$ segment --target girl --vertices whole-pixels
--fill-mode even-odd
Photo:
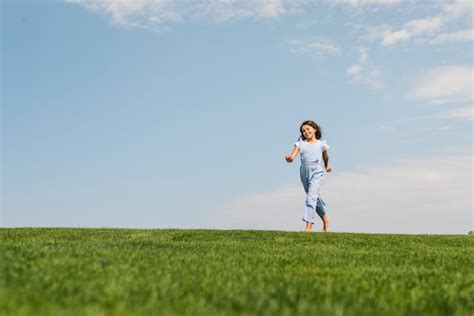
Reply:
[[[329,174],[332,170],[328,162],[329,158],[328,151],[329,147],[325,141],[320,140],[322,134],[321,129],[315,122],[309,120],[302,123],[300,127],[300,131],[301,135],[295,145],[291,153],[285,156],[286,161],[291,163],[299,152],[301,160],[300,175],[301,181],[307,195],[305,203],[305,211],[303,219],[306,223],[306,227],[305,231],[310,232],[315,221],[317,213],[323,222],[323,231],[328,233],[329,227],[329,219],[326,213],[326,206],[319,193],[320,182],[323,177],[323,170],[321,160],[323,160],[325,169]]]

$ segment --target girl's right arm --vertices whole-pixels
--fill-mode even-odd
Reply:
[[[299,147],[295,145],[291,153],[285,156],[286,161],[290,163],[291,163],[299,152]]]

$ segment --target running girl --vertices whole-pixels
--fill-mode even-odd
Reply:
[[[323,222],[323,232],[329,232],[329,219],[327,213],[326,205],[320,195],[320,182],[324,175],[321,159],[323,160],[326,172],[331,172],[332,170],[328,162],[329,158],[328,151],[329,147],[324,140],[320,140],[322,135],[321,128],[314,122],[310,120],[301,123],[300,130],[301,135],[295,144],[291,153],[285,156],[286,161],[291,163],[299,152],[301,160],[300,174],[300,178],[306,193],[305,210],[303,219],[306,223],[305,231],[310,232],[315,222],[317,213]]]

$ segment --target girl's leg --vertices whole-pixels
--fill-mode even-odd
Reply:
[[[309,172],[306,166],[300,166],[300,176],[302,184],[303,184],[304,190],[307,195],[305,203],[305,209],[303,219],[306,223],[305,232],[311,232],[312,230],[313,224],[316,218],[316,213],[313,206],[314,194],[311,189],[310,191]]]
[[[306,231],[311,230],[313,225],[317,219],[317,214],[316,210],[318,198],[319,190],[319,182],[315,181],[310,183],[307,187],[306,194],[307,192],[305,203],[305,210],[304,214],[303,219],[306,223]]]
[[[316,211],[323,223],[323,232],[328,232],[329,230],[329,219],[327,215],[326,214],[327,210],[326,205],[321,196],[318,196],[318,199],[316,207]]]
[[[321,218],[323,222],[323,232],[329,232],[329,219],[327,215],[323,215]]]

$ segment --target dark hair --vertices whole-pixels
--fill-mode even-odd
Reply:
[[[306,120],[308,121],[304,121],[300,126],[301,139],[303,140],[307,140],[306,139],[303,134],[302,129],[302,128],[304,125],[308,125],[312,127],[316,130],[315,135],[316,139],[320,139],[322,135],[322,130],[318,124],[311,120]]]

